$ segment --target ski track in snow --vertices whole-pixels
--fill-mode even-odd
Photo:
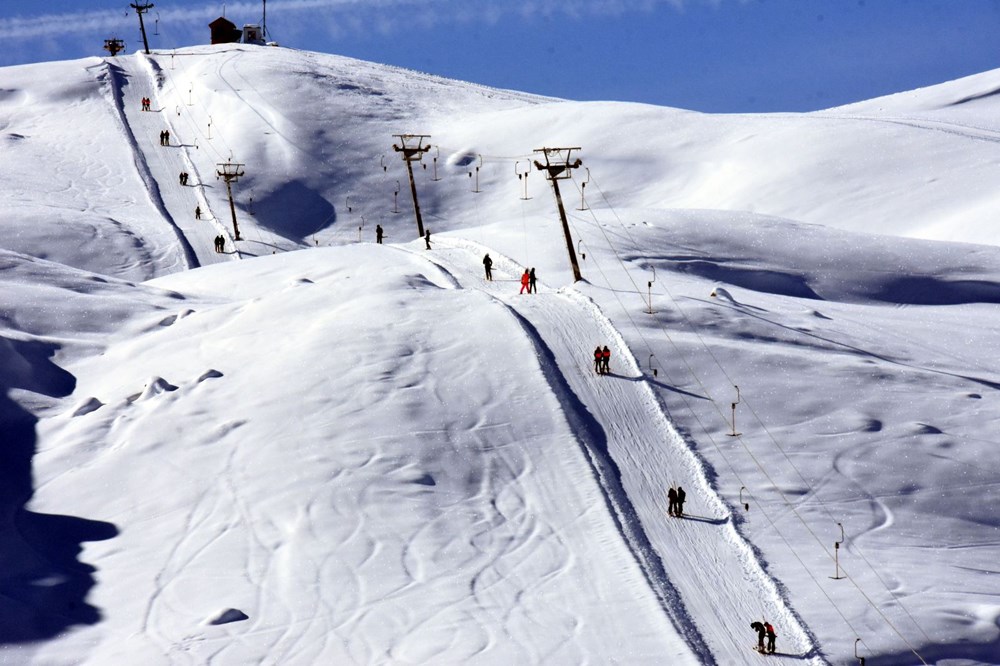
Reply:
[[[120,123],[127,142],[134,154],[134,165],[146,189],[147,194],[154,207],[160,211],[169,228],[174,232],[174,240],[180,242],[179,257],[178,251],[173,242],[164,240],[162,247],[153,240],[160,234],[150,232],[160,226],[154,222],[149,225],[149,229],[144,229],[145,244],[154,246],[153,251],[145,250],[155,260],[155,264],[166,268],[167,272],[175,266],[180,271],[195,265],[196,259],[192,248],[186,241],[180,230],[170,217],[161,195],[158,180],[150,170],[148,162],[141,147],[141,141],[130,121],[129,104],[139,100],[131,100],[132,95],[126,94],[131,91],[127,71],[117,64],[103,61],[95,73],[99,79],[106,78],[111,104]]]
[[[731,523],[728,511],[709,485],[700,464],[667,420],[621,337],[593,302],[572,288],[554,292],[541,286],[538,295],[518,295],[515,290],[523,267],[491,250],[494,261],[494,283],[484,282],[480,257],[488,250],[472,242],[439,237],[430,252],[398,247],[434,262],[466,288],[480,289],[502,302],[534,329],[539,341],[552,356],[572,396],[589,414],[567,414],[606,431],[597,435],[577,430],[598,478],[625,539],[678,631],[706,663],[744,663],[749,641],[743,627],[756,618],[766,618],[777,626],[783,652],[805,663],[825,663],[809,635]],[[667,516],[666,490],[677,484],[687,488],[686,519],[675,519]],[[592,371],[591,345],[599,342],[612,348],[611,376],[598,376]],[[654,421],[662,441],[645,441],[638,434],[649,431],[648,421]],[[564,407],[571,411],[575,406],[564,399]]]

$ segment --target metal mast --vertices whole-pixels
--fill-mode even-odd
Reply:
[[[150,54],[146,32],[144,27],[143,14],[155,6],[151,3],[146,3],[141,5],[137,3],[131,3],[130,6],[135,9],[138,15],[140,23],[140,28],[143,40],[145,53]]]
[[[392,136],[400,139],[401,145],[393,145],[394,151],[402,153],[402,158],[406,164],[408,173],[415,215],[419,236],[424,237],[424,231],[412,167],[412,161],[421,161],[423,154],[431,149],[431,145],[422,146],[423,139],[429,138],[429,135],[400,134]],[[416,140],[416,146],[408,145],[406,142]]]
[[[544,153],[545,165],[535,159],[534,163],[537,169],[546,172],[546,177],[551,183],[556,200],[575,281],[580,281],[582,277],[573,244],[566,214],[558,184],[558,180],[572,178],[571,170],[577,168],[582,164],[582,160],[578,159],[571,164],[570,159],[572,151],[581,149],[578,146],[568,148],[543,148],[534,150],[533,153]]]

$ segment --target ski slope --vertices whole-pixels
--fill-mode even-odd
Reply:
[[[503,281],[518,281],[517,263],[505,258],[490,291],[516,312],[528,335],[536,341],[538,356],[555,364],[548,374],[550,381],[563,388],[567,412],[576,413],[578,434],[624,536],[664,606],[678,627],[690,627],[688,642],[701,648],[701,660],[735,664],[746,657],[746,641],[731,631],[732,618],[766,617],[783,629],[785,653],[808,657],[812,650],[811,641],[730,524],[728,512],[708,484],[702,468],[665,417],[653,393],[617,330],[594,304],[574,291],[552,292],[542,287],[537,294],[514,294]],[[483,248],[459,245],[455,250],[439,240],[432,254],[434,261],[443,263],[460,284],[478,288],[483,281],[477,270]],[[610,375],[594,374],[584,340],[611,341],[613,368]],[[683,519],[672,519],[666,512],[666,489],[685,485],[689,498]]]
[[[993,229],[996,71],[920,91],[812,114],[714,116],[644,105],[551,100],[323,54],[227,45],[0,69],[0,141],[12,159],[0,164],[1,222],[11,230],[0,247],[0,421],[5,433],[0,500],[0,648],[16,663],[400,663],[754,663],[752,620],[768,619],[778,630],[777,662],[845,664],[1000,664],[994,406],[1000,384],[987,353],[997,347],[1000,258]],[[532,164],[541,146],[582,146],[583,164],[562,187],[584,280],[573,282],[550,188]],[[432,148],[414,171],[432,250],[416,237],[405,166],[392,145],[407,133],[425,133]],[[227,160],[246,165],[233,193],[242,239],[235,241],[225,187],[213,174]],[[666,490],[679,485],[687,490],[686,518],[667,516]],[[612,348],[611,376],[595,375],[590,354],[597,343]],[[539,294],[518,294],[519,275],[530,266],[539,271]],[[485,252],[494,258],[494,282],[482,279]],[[372,244],[376,223],[385,228],[387,245]],[[227,237],[225,254],[209,248],[219,233]],[[44,173],[21,165],[57,163]]]

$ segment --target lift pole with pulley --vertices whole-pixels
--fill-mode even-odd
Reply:
[[[423,146],[423,140],[429,138],[429,135],[398,134],[393,136],[399,139],[401,145],[393,145],[394,150],[401,153],[402,158],[406,164],[408,173],[415,215],[419,237],[424,237],[425,233],[418,201],[417,192],[412,167],[412,162],[421,161],[424,153],[430,150],[430,145]],[[415,140],[416,145],[412,145]]]
[[[583,161],[578,158],[574,162],[570,162],[572,151],[581,150],[578,146],[568,148],[546,148],[536,149],[532,152],[544,154],[545,164],[535,159],[534,164],[538,170],[546,172],[547,179],[551,182],[559,213],[574,277],[574,282],[582,279],[579,265],[573,244],[566,214],[558,184],[558,180],[572,178],[571,170],[580,167]]]

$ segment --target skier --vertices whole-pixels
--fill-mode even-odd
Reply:
[[[594,363],[595,373],[602,374],[602,361],[603,357],[602,352],[600,345],[595,348],[594,355]]]
[[[377,244],[382,244],[383,238],[383,229],[379,223],[376,227],[376,240]]]
[[[605,345],[602,351],[602,370],[603,374],[610,374],[610,369],[609,365],[610,361],[611,353],[608,347]]]
[[[529,271],[526,267],[521,277],[521,289],[519,293],[522,294],[528,289],[530,294],[530,276]]]
[[[160,145],[163,146],[164,144],[164,131],[161,130],[159,137]]]
[[[773,654],[775,651],[775,645],[776,635],[775,631],[773,627],[769,622],[765,621],[764,624],[767,636],[767,649],[768,653]]]
[[[431,249],[431,234],[429,228],[425,233],[424,240],[425,238],[426,249],[429,250]]]
[[[170,135],[169,130],[164,130],[164,145],[170,146]]]
[[[529,273],[529,293],[537,293],[535,269],[536,268],[532,267]]]
[[[185,183],[185,176],[184,172],[180,172],[179,177],[179,184],[183,186]]]
[[[668,515],[674,516],[676,510],[677,494],[676,490],[671,486],[667,494],[668,498]]]
[[[762,653],[766,652],[765,651],[764,638],[765,638],[766,630],[765,626],[759,621],[755,621],[750,624],[751,628],[757,631],[758,635],[758,645],[757,650]]]
[[[682,487],[678,485],[677,492],[676,503],[675,516],[679,517],[683,516],[684,510],[683,506],[686,498],[686,494]]]
[[[484,258],[483,262],[485,269],[485,276],[487,281],[492,281],[492,270],[493,261],[487,252]]]
[[[202,219],[201,218],[201,212],[200,205],[196,205],[195,214],[195,218],[198,220]]]

